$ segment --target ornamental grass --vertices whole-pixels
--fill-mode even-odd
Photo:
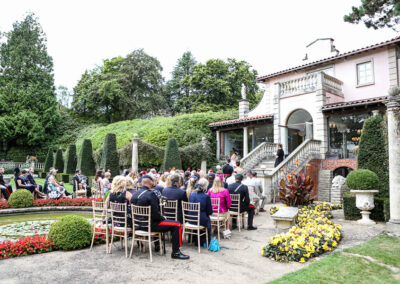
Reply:
[[[288,232],[273,236],[268,243],[262,249],[262,255],[277,261],[286,262],[296,261],[302,263],[325,252],[331,251],[338,246],[338,243],[341,239],[341,225],[334,223],[328,219],[332,217],[330,210],[334,207],[330,204],[322,203],[303,208],[299,210],[298,219],[298,224],[292,227]]]

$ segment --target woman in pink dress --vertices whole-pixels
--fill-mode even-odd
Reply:
[[[229,192],[224,186],[222,182],[218,177],[214,181],[213,185],[209,191],[208,194],[211,198],[219,198],[220,200],[220,207],[219,212],[220,216],[224,216],[225,217],[225,221],[227,225],[227,228],[229,228],[229,209],[232,203],[231,200]],[[215,211],[216,207],[215,209],[213,205],[213,208]]]

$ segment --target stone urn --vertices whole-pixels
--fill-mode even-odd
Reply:
[[[356,198],[356,207],[361,210],[362,219],[356,221],[360,224],[367,225],[372,225],[377,223],[372,220],[371,220],[369,216],[371,213],[370,211],[375,207],[374,202],[374,193],[378,193],[378,190],[351,190],[350,192],[355,194]]]

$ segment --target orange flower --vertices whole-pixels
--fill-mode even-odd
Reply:
[[[290,174],[295,175],[295,172],[293,171],[290,172],[292,173]]]
[[[312,166],[308,163],[308,164],[305,165],[308,167]]]
[[[284,170],[284,168],[281,168],[282,173]]]
[[[291,179],[291,178],[290,174],[287,174],[287,178],[290,179]]]
[[[299,160],[297,160],[295,162],[297,166],[299,164]]]

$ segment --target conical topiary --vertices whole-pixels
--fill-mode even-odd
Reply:
[[[76,169],[77,163],[76,146],[75,144],[71,144],[67,149],[65,157],[64,170],[66,174],[74,174]]]
[[[105,138],[105,139],[103,147],[103,151],[100,165],[106,170],[110,169],[112,177],[113,177],[120,174],[118,153],[117,150],[116,139],[116,135],[112,133],[108,133]]]
[[[379,181],[379,197],[389,197],[389,184],[388,161],[388,154],[385,141],[383,122],[383,118],[378,114],[367,119],[364,123],[358,150],[357,165],[358,169],[367,169],[377,174]]]
[[[85,139],[83,142],[79,155],[78,162],[78,166],[77,168],[81,170],[82,174],[86,176],[94,176],[95,174],[95,163],[93,157],[92,144],[90,139]]]
[[[45,172],[49,172],[50,168],[53,167],[54,159],[54,152],[52,147],[49,147],[45,162],[44,166],[44,170]]]
[[[169,170],[173,168],[180,169],[182,169],[182,166],[180,154],[178,147],[178,145],[176,139],[172,138],[168,140],[166,148],[164,155],[164,158],[162,166],[162,170]]]
[[[61,148],[59,148],[56,153],[56,155],[54,163],[54,168],[58,170],[59,173],[63,173],[64,169],[64,165],[63,152]]]

